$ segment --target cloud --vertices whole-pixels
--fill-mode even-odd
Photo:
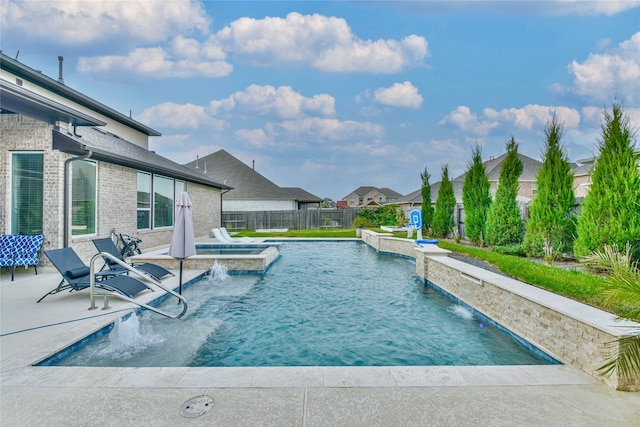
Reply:
[[[281,86],[277,88],[269,85],[263,86],[254,84],[241,91],[236,92],[224,99],[211,101],[208,107],[211,114],[218,115],[227,113],[237,115],[245,114],[283,118],[293,118],[308,115],[317,115],[330,116],[335,114],[335,98],[326,94],[319,94],[309,98],[305,97],[288,86]]]
[[[579,126],[580,122],[580,113],[574,109],[562,106],[543,106],[535,104],[531,104],[520,108],[511,108],[499,110],[499,111],[489,108],[483,110],[483,115],[489,119],[510,122],[521,128],[531,130],[535,127],[543,128],[555,113],[561,123],[563,123],[565,128],[575,128]]]
[[[23,35],[28,38],[36,38],[47,40],[53,37],[57,40],[70,45],[86,45],[118,39],[122,43],[147,43],[163,41],[175,34],[189,32],[199,32],[204,34],[208,32],[210,21],[201,2],[184,0],[160,1],[144,1],[140,0],[116,1],[73,0],[57,1],[20,1],[2,0],[1,5],[2,12],[0,22],[4,32]]]
[[[595,101],[604,102],[609,102],[616,96],[630,103],[640,102],[640,88],[640,32],[633,35],[630,39],[623,42],[609,53],[591,53],[585,61],[581,63],[575,60],[568,66],[568,72],[574,76],[573,85],[567,87],[560,84],[555,84],[550,87],[551,91],[559,95],[572,94]]]
[[[204,107],[192,104],[178,104],[167,102],[146,109],[136,118],[142,122],[151,126],[156,126],[165,128],[184,129],[189,129],[212,128],[216,130],[222,130],[228,125],[222,120],[214,118],[207,114]]]
[[[542,1],[520,0],[498,1],[472,0],[468,1],[460,1],[438,2],[433,1],[411,2],[391,2],[397,7],[423,13],[496,12],[500,13],[523,14],[541,16],[561,16],[565,15],[586,16],[596,16],[601,15],[612,16],[636,8],[640,5],[640,0],[604,0],[596,1],[574,0],[546,0]]]
[[[411,82],[406,81],[403,83],[396,83],[392,86],[388,88],[380,88],[375,91],[374,98],[379,104],[396,107],[400,107],[416,109],[422,105],[423,98],[419,93],[417,87],[413,86]]]
[[[200,58],[174,58],[160,46],[153,48],[138,48],[124,56],[115,55],[96,57],[80,57],[78,63],[78,70],[82,72],[101,73],[124,72],[156,78],[183,78],[200,76],[211,77],[222,77],[230,75],[234,67],[224,61],[215,60],[211,61]]]
[[[498,121],[480,120],[477,115],[471,112],[470,108],[466,106],[458,106],[458,107],[442,119],[439,123],[441,125],[447,125],[458,128],[468,134],[474,134],[477,136],[482,136],[487,134],[494,128],[498,126]]]
[[[401,40],[363,40],[354,35],[345,20],[341,18],[323,16],[318,14],[308,15],[292,12],[284,18],[276,17],[267,17],[263,19],[243,18],[236,20],[217,33],[214,38],[225,51],[233,54],[237,61],[260,67],[308,67],[330,72],[396,73],[410,66],[421,65],[428,53],[427,40],[420,36],[410,35]]]
[[[343,141],[370,140],[381,137],[383,133],[383,126],[373,123],[352,121],[348,120],[344,121],[328,118],[306,118],[301,120],[293,120],[276,123],[267,123],[265,130],[266,134],[272,139],[277,139],[290,140],[296,142],[316,142]]]
[[[255,147],[263,147],[267,145],[272,145],[272,143],[269,139],[265,133],[263,129],[256,129],[248,130],[242,129],[235,132],[235,136],[239,141],[248,143]]]

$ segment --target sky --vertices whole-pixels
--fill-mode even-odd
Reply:
[[[476,143],[480,146],[484,160],[504,154],[507,141],[514,137],[522,154],[542,161],[545,125],[555,113],[564,126],[562,143],[570,162],[595,156],[604,113],[615,102],[621,102],[635,130],[640,128],[640,0],[612,1],[280,1],[39,1],[0,0],[0,47],[3,53],[57,80],[59,55],[63,56],[65,84],[163,133],[161,137],[150,137],[150,149],[178,163],[187,163],[223,148],[281,187],[300,187],[317,196],[340,200],[360,186],[388,187],[404,195],[421,188],[420,174],[427,168],[431,184],[440,180],[444,165],[452,178],[466,172]]]

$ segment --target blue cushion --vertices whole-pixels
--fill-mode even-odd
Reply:
[[[415,243],[418,244],[437,244],[438,242],[438,240],[416,240]]]
[[[65,274],[71,279],[73,279],[89,275],[90,273],[90,268],[86,266],[82,266],[84,267],[79,267],[71,270],[67,270]]]

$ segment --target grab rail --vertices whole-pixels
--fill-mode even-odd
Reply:
[[[187,301],[183,296],[168,288],[154,278],[144,274],[130,265],[122,261],[111,254],[106,252],[100,252],[92,257],[90,264],[90,310],[96,309],[95,300],[95,296],[104,296],[104,302],[103,310],[109,309],[108,300],[108,296],[115,296],[133,303],[137,305],[169,318],[180,318],[187,312]],[[179,299],[183,306],[182,312],[177,315],[172,315],[147,304],[139,302],[134,299],[118,293],[103,294],[95,292],[95,266],[94,268],[95,259],[106,257],[126,269],[150,281],[157,286]]]

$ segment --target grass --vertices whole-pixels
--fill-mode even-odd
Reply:
[[[605,281],[602,277],[585,272],[574,270],[567,270],[545,265],[528,259],[509,255],[500,254],[487,249],[466,246],[441,240],[437,246],[468,256],[483,260],[493,265],[506,274],[526,283],[575,300],[613,313],[623,317],[627,311],[624,306],[614,306],[606,308],[604,303],[605,299],[603,292],[606,286]],[[325,229],[321,230],[294,230],[283,232],[258,233],[254,231],[241,231],[237,235],[252,237],[286,237],[309,238],[356,238],[355,229]],[[406,233],[395,233],[395,237],[406,238]]]

